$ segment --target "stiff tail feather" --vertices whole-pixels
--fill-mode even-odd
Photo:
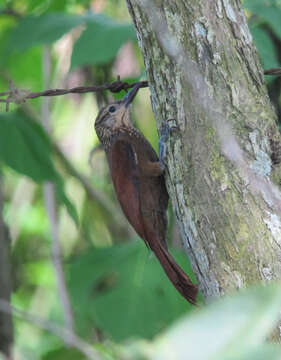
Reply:
[[[159,240],[151,246],[151,242],[150,245],[151,249],[155,254],[162,266],[166,274],[174,286],[185,299],[192,304],[196,305],[196,299],[198,291],[198,286],[191,281],[187,274],[185,274],[183,270],[177,264],[171,255],[168,251],[162,244]]]

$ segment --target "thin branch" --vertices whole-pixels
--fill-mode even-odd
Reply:
[[[74,324],[71,306],[64,275],[62,263],[62,254],[59,236],[57,213],[56,212],[55,187],[54,183],[46,182],[43,187],[45,204],[46,209],[50,224],[52,243],[51,247],[52,253],[52,260],[56,276],[59,296],[66,326],[73,334],[74,331]],[[51,56],[49,47],[45,46],[43,54],[43,81],[46,86],[48,86],[50,82],[51,70]],[[50,133],[50,106],[48,98],[44,98],[42,104],[42,122],[43,126],[48,133]]]
[[[0,299],[0,311],[4,313],[9,314],[16,316],[21,319],[34,325],[55,335],[66,343],[70,344],[70,346],[77,349],[89,359],[92,360],[101,360],[101,358],[97,351],[93,349],[91,345],[80,338],[69,329],[64,327],[62,327],[55,323],[48,321],[37,316],[29,313],[10,305],[8,301]]]
[[[39,92],[30,92],[29,90],[19,89],[13,87],[8,91],[0,93],[0,97],[7,97],[4,99],[0,99],[0,102],[5,103],[8,105],[11,103],[20,104],[28,99],[32,99],[40,97],[59,96],[72,93],[85,93],[98,92],[108,90],[113,93],[117,93],[124,89],[126,91],[131,88],[138,83],[140,88],[148,87],[148,82],[146,81],[135,82],[130,84],[126,82],[122,82],[118,76],[117,81],[110,83],[106,83],[102,85],[91,86],[83,87],[85,86],[76,87],[69,89],[51,89]]]
[[[281,68],[269,68],[271,69],[264,70],[264,75],[281,75]]]
[[[65,280],[62,263],[62,254],[59,236],[58,224],[56,211],[55,196],[55,188],[54,184],[47,182],[49,183],[44,184],[44,197],[46,209],[50,223],[52,244],[51,242],[52,259],[53,265],[55,271],[58,291],[59,297],[61,303],[61,307],[64,315],[65,324],[68,329],[72,332],[74,332],[74,325],[72,311],[69,297],[66,285]]]

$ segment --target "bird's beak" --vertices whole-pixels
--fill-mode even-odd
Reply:
[[[123,100],[123,102],[126,108],[131,104],[138,91],[139,87],[139,84],[136,84],[126,95]]]

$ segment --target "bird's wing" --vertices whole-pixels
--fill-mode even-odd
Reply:
[[[132,147],[129,143],[123,140],[116,140],[112,146],[108,154],[108,158],[110,167],[111,174],[118,200],[125,215],[138,234],[144,239],[145,235],[143,232],[143,228],[142,217],[140,213],[140,201],[138,172],[136,156]]]

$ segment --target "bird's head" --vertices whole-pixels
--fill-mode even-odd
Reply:
[[[100,110],[97,117],[95,121],[95,129],[98,136],[102,143],[106,138],[111,136],[113,132],[119,128],[124,127],[132,127],[132,124],[130,116],[130,105],[136,95],[139,87],[137,83],[126,95],[123,100],[119,100],[109,104]]]

